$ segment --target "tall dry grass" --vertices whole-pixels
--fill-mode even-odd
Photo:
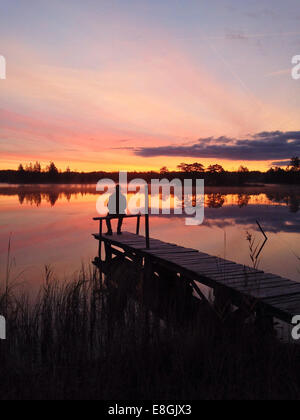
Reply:
[[[66,282],[57,281],[50,268],[46,266],[44,284],[33,303],[27,293],[20,295],[9,289],[2,290],[0,301],[0,313],[5,313],[7,320],[7,340],[0,342],[0,399],[211,399],[295,399],[300,397],[300,375],[299,352],[297,346],[279,343],[274,337],[260,334],[253,325],[240,325],[224,322],[205,306],[188,322],[180,323],[175,315],[172,323],[172,307],[168,315],[168,321],[164,322],[147,307],[144,299],[135,299],[131,293],[132,285],[124,271],[119,272],[114,288],[105,286],[99,277],[99,273],[91,268],[82,268],[77,277]],[[126,294],[126,283],[130,290]]]

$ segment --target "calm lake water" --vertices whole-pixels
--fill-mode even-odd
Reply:
[[[300,188],[283,186],[264,186],[240,188],[221,187],[205,188],[205,221],[203,225],[189,227],[185,225],[185,216],[168,215],[150,216],[150,232],[152,237],[190,247],[240,263],[250,265],[249,244],[246,239],[247,232],[253,234],[258,244],[263,239],[256,224],[256,219],[261,223],[269,239],[262,253],[259,268],[295,280],[300,280]],[[96,202],[98,197],[95,186],[74,185],[70,186],[10,186],[1,184],[0,189],[0,275],[3,280],[6,275],[8,242],[11,234],[11,266],[10,279],[37,285],[41,284],[43,277],[43,268],[45,264],[50,265],[60,278],[66,278],[80,269],[81,262],[89,263],[97,253],[97,244],[90,234],[98,230],[98,224],[91,219],[96,216]],[[124,224],[124,230],[135,232],[135,221],[128,219]]]

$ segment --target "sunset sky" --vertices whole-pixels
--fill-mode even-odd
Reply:
[[[272,163],[279,162],[283,165],[289,158],[300,153],[300,82],[291,78],[292,57],[300,54],[300,0],[255,0],[249,1],[229,0],[12,0],[8,2],[0,1],[0,52],[7,60],[7,80],[0,80],[0,169],[16,168],[20,162],[41,161],[44,166],[52,159],[62,170],[69,166],[73,170],[131,170],[158,169],[165,165],[173,170],[179,162],[221,163],[227,170],[236,169],[242,164],[254,169],[268,169]]]

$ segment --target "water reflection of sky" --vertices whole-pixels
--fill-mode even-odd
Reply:
[[[261,259],[260,268],[295,280],[300,279],[300,262],[297,258],[300,254],[300,213],[299,209],[300,189],[288,187],[273,187],[263,188],[253,187],[243,191],[236,188],[211,188],[205,192],[205,221],[203,225],[194,227],[185,226],[185,215],[163,215],[151,217],[151,236],[167,241],[198,249],[215,255],[219,255],[244,264],[250,264],[248,244],[246,240],[246,231],[251,232],[259,243],[261,236],[257,228],[256,220],[260,221],[269,238]],[[0,188],[0,270],[1,278],[5,277],[8,238],[12,233],[12,279],[23,271],[21,278],[35,283],[40,281],[44,264],[51,264],[60,277],[68,276],[79,268],[81,261],[89,262],[96,253],[96,244],[90,234],[98,229],[92,219],[96,214],[96,205],[97,195],[93,186],[86,187],[78,186],[59,187],[41,186]],[[134,232],[134,221],[128,219],[125,223],[125,228]],[[175,196],[171,201],[173,207],[182,205],[180,198]]]

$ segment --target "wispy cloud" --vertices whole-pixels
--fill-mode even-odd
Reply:
[[[249,38],[245,34],[243,31],[228,31],[226,34],[226,39],[231,40],[248,40]]]
[[[282,167],[289,166],[290,164],[290,160],[284,160],[282,161],[276,161],[272,162],[270,166],[277,166]]]
[[[284,69],[272,72],[267,74],[266,76],[275,76],[290,75],[291,73],[291,68],[287,68],[289,69]]]

